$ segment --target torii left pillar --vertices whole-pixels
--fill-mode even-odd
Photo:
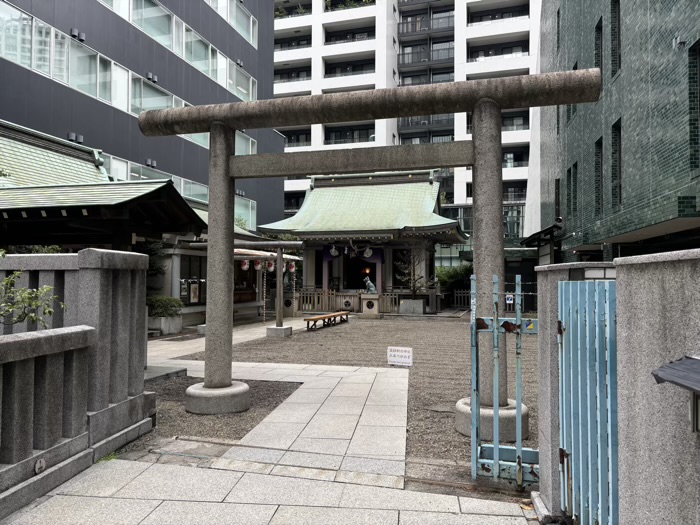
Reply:
[[[207,325],[205,340],[205,381],[191,386],[186,390],[185,407],[188,412],[199,414],[218,414],[247,411],[250,407],[250,393],[248,384],[232,380],[231,374],[233,350],[232,338],[234,301],[234,241],[235,207],[235,180],[230,172],[230,158],[235,154],[235,131],[219,122],[213,122],[210,131],[209,202],[209,217],[207,267],[209,284],[206,309]]]

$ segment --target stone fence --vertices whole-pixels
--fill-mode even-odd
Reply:
[[[691,428],[689,392],[667,383],[658,386],[652,376],[652,370],[688,355],[700,355],[700,309],[696,306],[700,292],[700,250],[684,251],[615,259],[614,263],[576,263],[537,267],[540,329],[539,340],[539,391],[538,396],[540,467],[540,493],[534,496],[539,515],[560,516],[559,429],[559,374],[557,332],[558,311],[557,286],[560,281],[617,278],[617,381],[619,512],[619,525],[658,522],[700,524],[700,433],[694,433]]]
[[[146,313],[145,308],[147,255],[94,249],[85,249],[76,254],[44,255],[10,255],[0,260],[0,275],[23,271],[17,286],[37,287],[48,285],[66,309],[56,306],[55,314],[46,319],[48,330],[29,322],[2,325],[4,335],[0,335],[0,519],[21,506],[52,489],[99,459],[150,430],[155,412],[155,397],[144,391],[144,372],[146,353]]]

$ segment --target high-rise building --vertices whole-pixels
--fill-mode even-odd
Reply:
[[[599,67],[602,71],[603,83],[601,98],[596,104],[542,108],[542,175],[541,186],[543,227],[552,224],[556,217],[561,217],[563,228],[556,236],[553,248],[561,250],[559,261],[608,260],[618,257],[700,247],[700,211],[697,200],[700,192],[700,5],[697,0],[647,1],[596,0],[583,2],[553,0],[543,3],[541,65],[543,72]]]
[[[65,0],[45,2],[26,0],[0,0],[0,119],[103,151],[106,171],[114,181],[171,177],[177,189],[194,205],[205,207],[208,200],[208,134],[154,138],[142,136],[136,118],[143,110],[273,98],[273,0]],[[259,223],[282,219],[283,183],[279,179],[239,181],[237,212],[251,230]],[[274,130],[240,130],[236,132],[236,154],[275,152],[283,149],[283,138]]]
[[[275,0],[275,97],[281,97],[406,86],[530,74],[535,72],[539,33],[540,0]],[[279,130],[286,136],[286,152],[440,142],[471,139],[471,115],[462,113],[377,120],[359,123],[319,125]],[[507,238],[513,240],[523,237],[528,174],[538,167],[530,165],[530,110],[524,109],[503,112],[504,218]],[[472,230],[472,181],[470,169],[440,170],[442,213],[448,217],[460,220],[465,231]],[[298,210],[309,185],[309,179],[285,181],[285,213],[289,216]],[[468,257],[471,245],[437,248],[436,265],[458,264],[461,255]]]

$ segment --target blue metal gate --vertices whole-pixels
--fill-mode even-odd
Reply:
[[[575,523],[583,525],[616,525],[618,521],[618,471],[616,303],[616,281],[559,282],[559,327],[558,331],[560,383],[559,387],[561,508]]]
[[[472,417],[471,424],[471,450],[472,478],[476,480],[478,475],[487,476],[513,482],[520,488],[537,482],[539,478],[539,450],[523,447],[522,410],[523,403],[522,352],[522,335],[536,335],[538,331],[538,319],[522,319],[523,296],[521,276],[516,276],[516,294],[506,294],[514,304],[513,309],[516,317],[509,318],[499,317],[499,278],[494,275],[492,292],[493,310],[493,317],[476,317],[477,284],[476,275],[471,276],[471,366],[472,374],[471,385],[472,389],[471,396]],[[505,446],[500,443],[499,406],[499,365],[501,357],[501,351],[505,352],[505,333],[515,334],[516,342],[516,447]],[[480,398],[479,341],[478,332],[487,332],[493,334],[493,370],[494,386],[493,444],[483,443],[481,439],[480,424]]]

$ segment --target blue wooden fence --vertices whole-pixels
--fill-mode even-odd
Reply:
[[[561,509],[577,523],[583,525],[614,525],[618,524],[617,359],[616,330],[616,281],[580,281],[576,282],[560,282],[558,292],[559,306],[560,432],[560,477],[562,500]]]

